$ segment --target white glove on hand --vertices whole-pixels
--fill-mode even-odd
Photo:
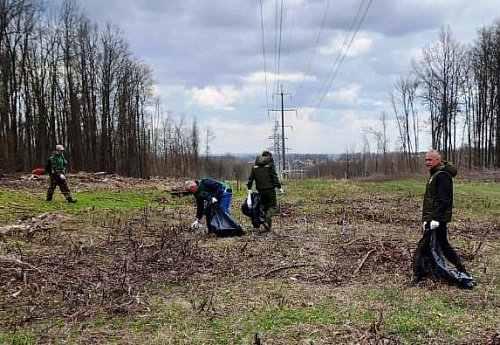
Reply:
[[[66,178],[64,174],[60,174],[59,176],[61,180],[64,180],[62,181],[66,180]]]
[[[247,194],[247,198],[246,203],[247,201],[247,205],[250,209],[252,206],[252,200],[251,196],[252,194],[252,190],[249,189]]]
[[[217,203],[218,200],[216,199],[218,198],[212,197],[211,200],[212,203]]]
[[[199,220],[197,219],[191,224],[190,228],[193,230],[195,230],[199,229]]]
[[[433,219],[430,223],[430,228],[431,230],[435,229],[439,227],[439,222],[434,220]]]
[[[279,188],[278,190],[278,194],[284,194],[284,192],[283,188]]]
[[[425,232],[426,231],[426,227],[427,223],[428,222],[424,221],[422,227],[423,231]]]

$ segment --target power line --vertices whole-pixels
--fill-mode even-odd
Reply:
[[[275,69],[274,78],[276,94],[278,93],[280,74],[282,36],[283,28],[283,0],[280,1],[280,5],[278,8],[278,0],[276,0],[275,15],[275,42],[274,46],[275,52],[274,61]],[[285,166],[285,156],[284,115],[285,111],[291,111],[284,109],[283,101],[284,95],[282,88],[281,89],[281,110],[281,134],[279,131],[279,122],[276,117],[272,138],[274,142],[273,146],[275,155],[277,159],[277,169],[281,175]],[[268,98],[267,75],[265,59],[266,59],[265,48],[264,22],[263,5],[262,0],[260,0],[261,12],[261,26],[263,46],[264,71],[265,75],[267,108],[268,112],[279,111],[275,109],[270,109]]]
[[[277,80],[277,59],[278,53],[277,55],[278,47],[278,18],[278,0],[275,0],[275,5],[274,26],[274,80],[273,93],[276,90],[278,81]]]
[[[362,0],[352,21],[347,35],[343,43],[336,56],[325,83],[321,86],[315,94],[316,96],[310,106],[314,109],[313,114],[319,107],[323,101],[335,79],[346,56],[367,14],[373,0]],[[281,57],[283,26],[283,17],[284,13],[283,0],[275,0],[275,10],[274,23],[275,31],[274,38],[274,86],[275,92],[279,93],[281,62]],[[306,73],[299,87],[301,88],[305,79],[311,68],[312,62],[319,44],[322,33],[325,27],[331,2],[331,0],[327,0],[325,11],[324,11],[320,29],[316,38],[315,44],[307,65]],[[263,1],[260,0],[261,12],[262,51],[264,62],[264,70],[266,89],[266,99],[268,112],[277,110],[269,108],[270,102],[268,92],[266,57],[264,26],[264,16]],[[284,134],[278,135],[275,134],[275,149],[279,149],[279,153],[284,159],[285,154],[281,152],[285,150],[284,139]],[[284,111],[282,111],[282,133],[284,126]],[[283,100],[280,108],[283,110]],[[283,91],[281,90],[282,99],[283,97]],[[283,169],[285,163],[282,161]],[[277,125],[280,122],[276,121]]]
[[[316,110],[318,109],[336,77],[341,66],[358,32],[361,25],[364,20],[373,0],[363,0],[359,7],[355,17],[352,22],[347,36],[342,45],[342,47],[339,51],[330,70],[328,79],[326,85],[321,93],[315,106],[313,107],[314,109],[312,116],[314,116]],[[368,2],[362,16],[360,20],[358,21],[360,14],[367,1]],[[357,20],[358,22],[354,31],[353,30]]]
[[[307,75],[308,75],[310,70],[313,58],[315,55],[317,47],[318,46],[322,31],[323,31],[326,20],[327,15],[329,11],[330,1],[331,0],[328,0],[327,3],[326,7],[324,11],[321,25],[310,57],[308,61],[307,67],[301,82],[298,87],[296,93],[298,94],[300,91]]]
[[[262,0],[260,0],[260,8],[261,22],[262,42],[262,51],[263,59],[264,77],[265,85],[266,97],[266,101],[267,109],[269,109],[269,105],[268,88],[267,79],[266,60],[265,41],[264,28],[263,13],[263,9]]]
[[[281,53],[282,29],[283,23],[283,0],[281,0],[281,4],[279,8],[279,22],[278,19],[278,0],[276,0],[276,8],[275,29],[276,27],[275,34],[275,89],[278,93],[278,87],[280,83],[280,75]],[[278,21],[279,23],[279,31],[278,28]]]

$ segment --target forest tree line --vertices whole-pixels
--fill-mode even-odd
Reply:
[[[25,172],[44,164],[56,144],[63,144],[70,158],[70,170],[75,171],[103,171],[131,176],[147,176],[161,172],[165,174],[189,174],[197,164],[198,150],[198,136],[196,124],[191,125],[168,114],[163,117],[157,128],[152,127],[155,111],[148,110],[154,102],[152,98],[152,73],[150,67],[131,54],[126,40],[118,28],[110,24],[100,27],[87,18],[75,1],[66,1],[57,12],[43,7],[43,0],[0,0],[0,172]]]
[[[85,16],[76,1],[68,0],[56,11],[44,7],[42,0],[0,0],[0,172],[26,172],[44,163],[56,144],[64,144],[69,155],[71,171],[102,171],[130,176],[146,177],[154,175],[178,177],[204,174],[223,179],[241,179],[248,171],[248,163],[229,156],[215,158],[210,155],[210,143],[214,136],[208,129],[203,142],[196,120],[188,121],[186,117],[162,112],[159,100],[153,98],[152,72],[150,67],[132,54],[120,29],[110,24],[100,27]],[[387,131],[388,114],[383,112],[380,118],[380,127],[367,129],[366,135],[375,138],[377,148],[370,148],[368,138],[363,141],[363,153],[344,155],[352,158],[339,161],[327,160],[307,168],[307,176],[324,177],[356,177],[377,173],[414,172],[419,170],[420,134],[427,127],[431,134],[432,146],[443,153],[444,158],[458,163],[463,168],[500,168],[500,21],[479,29],[476,40],[471,45],[464,45],[454,40],[450,29],[443,29],[437,41],[424,48],[421,60],[414,62],[410,72],[396,82],[389,98],[398,127],[400,150],[389,153]]]
[[[431,136],[431,146],[441,152],[445,159],[455,162],[463,168],[500,168],[500,19],[493,24],[479,29],[476,40],[471,45],[463,45],[455,40],[450,28],[443,28],[437,41],[423,48],[421,60],[415,61],[409,73],[398,80],[390,94],[391,106],[398,124],[401,146],[401,150],[407,171],[414,171],[418,168],[415,158],[419,151],[419,134],[422,130],[422,126],[426,124]],[[382,138],[383,130],[376,133]]]

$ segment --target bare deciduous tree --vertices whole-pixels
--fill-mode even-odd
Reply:
[[[453,36],[450,28],[444,28],[441,32],[439,40],[423,49],[423,57],[421,61],[415,65],[415,70],[421,83],[422,93],[422,97],[428,108],[430,115],[432,146],[442,152],[445,159],[454,159],[454,154],[457,148],[457,122],[458,116],[461,111],[460,104],[460,91],[462,87],[463,80],[462,75],[462,68],[465,52],[461,45],[453,39]]]
[[[418,166],[416,159],[416,154],[419,148],[419,115],[416,106],[417,89],[419,84],[418,79],[411,74],[401,78],[397,81],[393,91],[390,94],[390,102],[397,122],[402,149],[407,171],[411,172],[415,170]]]

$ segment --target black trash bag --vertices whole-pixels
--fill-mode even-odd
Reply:
[[[448,267],[440,245],[436,239],[435,230],[426,229],[423,235],[414,254],[412,263],[413,269],[414,281],[417,282],[422,280],[428,277],[434,280],[458,286],[462,288],[473,288],[476,284],[471,276],[466,273]]]
[[[228,214],[221,208],[219,204],[215,203],[209,203],[205,210],[208,232],[211,233],[215,233],[219,237],[224,237],[241,236],[245,234],[241,226]]]
[[[247,200],[246,198],[244,202],[241,207],[241,210],[244,215],[251,218],[252,226],[255,228],[259,228],[262,223],[265,222],[265,213],[263,205],[258,194],[259,193],[251,192],[251,207],[248,206]]]

